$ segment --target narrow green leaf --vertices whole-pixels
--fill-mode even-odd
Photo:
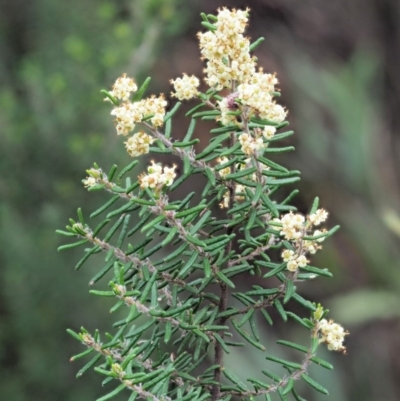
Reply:
[[[262,193],[261,196],[262,201],[266,208],[269,209],[274,217],[279,217],[279,212],[277,209],[275,204],[269,198],[266,194]]]
[[[75,237],[78,235],[74,233],[61,230],[56,230],[55,232],[58,234],[63,235],[69,237]]]
[[[194,264],[196,262],[199,255],[199,253],[198,251],[194,251],[192,255],[189,260],[188,260],[184,266],[180,271],[178,275],[178,277],[183,278],[187,275],[188,272],[191,271]]]
[[[294,286],[293,280],[287,280],[286,283],[286,288],[285,295],[283,301],[284,305],[285,304],[294,296],[295,287]]]
[[[312,329],[305,321],[295,314],[291,312],[286,312],[286,314],[303,326],[309,330]]]
[[[118,229],[120,227],[124,220],[124,216],[121,216],[116,222],[112,228],[109,231],[104,238],[104,242],[108,242]]]
[[[269,323],[272,327],[273,323],[272,319],[268,313],[265,309],[261,309],[261,311],[268,323]]]
[[[133,97],[132,101],[135,102],[141,100],[151,80],[151,77],[147,77],[143,83]]]
[[[216,185],[216,179],[215,174],[212,170],[211,168],[207,167],[204,170],[204,172],[208,180],[212,187]]]
[[[242,318],[238,324],[238,327],[242,327],[252,316],[255,312],[255,309],[249,309],[246,313]]]
[[[193,306],[193,304],[197,303],[197,301],[195,300],[189,300],[184,304],[178,307],[164,311],[164,315],[162,316],[167,317],[176,316],[183,312],[183,311],[187,310]]]
[[[141,334],[152,326],[153,326],[156,321],[154,318],[151,318],[148,322],[128,333],[126,336],[126,338],[131,338]]]
[[[304,381],[316,390],[321,393],[327,395],[329,395],[329,393],[327,389],[326,389],[314,380],[309,376],[305,374],[302,374],[301,376]]]
[[[196,237],[189,235],[188,233],[185,238],[186,240],[194,245],[204,248],[206,247],[206,244],[202,241]]]
[[[168,320],[165,324],[165,328],[164,341],[167,345],[168,344],[171,338],[172,332],[172,323],[169,321]]]
[[[293,387],[292,392],[292,393],[296,401],[308,401],[306,400],[299,395],[295,390]]]
[[[312,311],[314,311],[316,310],[316,306],[311,302],[307,300],[302,297],[297,293],[294,293],[292,296],[293,299],[300,304],[306,308]]]
[[[107,264],[90,280],[89,285],[93,285],[94,284],[104,276],[113,266],[116,258],[115,257],[108,261]]]
[[[232,319],[232,323],[237,332],[246,340],[252,345],[259,349],[263,351],[265,351],[265,347],[261,344],[252,338],[251,337],[250,335],[239,327],[237,321],[234,319]]]
[[[332,365],[326,361],[323,360],[317,357],[312,357],[310,360],[320,366],[325,368],[329,370],[333,370],[333,365]]]
[[[164,262],[166,263],[171,261],[181,255],[182,255],[189,245],[188,243],[185,243],[183,244],[173,252],[168,255],[168,256],[164,258]]]
[[[79,260],[75,267],[75,270],[78,270],[90,256],[91,255],[98,252],[97,251],[101,248],[98,245],[94,247],[87,251],[86,252],[84,256]]]
[[[309,351],[308,348],[295,343],[284,340],[278,340],[277,343],[283,345],[297,350],[302,352],[306,353]]]
[[[250,168],[242,169],[234,173],[228,174],[223,178],[227,180],[233,179],[234,180],[238,178],[244,177],[252,174],[258,170],[254,167],[252,167]]]
[[[230,381],[236,385],[243,391],[247,391],[247,388],[245,384],[241,382],[239,378],[234,375],[234,374],[230,372],[225,368],[223,368],[222,371],[225,377]]]
[[[241,148],[241,146],[240,142],[237,142],[236,144],[225,151],[223,151],[220,155],[220,157],[228,156],[232,154]]]
[[[89,240],[86,239],[70,244],[63,245],[57,248],[58,251],[62,251],[62,250],[74,248],[84,244],[88,242],[88,241]]]
[[[80,342],[82,342],[82,340],[78,333],[77,333],[70,329],[68,329],[66,330],[68,334],[69,334],[74,338]]]
[[[234,283],[230,280],[220,271],[217,272],[217,277],[229,287],[234,289],[235,287]]]
[[[284,270],[286,269],[286,262],[283,262],[283,263],[273,269],[264,275],[263,277],[266,278],[272,277]]]
[[[171,228],[166,238],[162,241],[161,245],[164,247],[165,246],[171,242],[178,231],[178,227],[176,226]]]
[[[294,379],[292,378],[291,377],[288,381],[288,383],[284,389],[283,388],[282,395],[284,395],[285,396],[290,393],[293,388],[294,384]]]
[[[315,198],[312,205],[310,212],[310,215],[315,213],[318,208],[319,204],[319,197],[315,197]]]
[[[303,272],[304,271],[311,273],[315,273],[313,274],[318,275],[328,277],[333,277],[333,275],[329,270],[325,269],[320,269],[315,267],[309,266],[300,267],[300,268]]]
[[[269,384],[262,382],[259,380],[254,379],[250,378],[251,379],[247,379],[247,381],[251,382],[257,390],[257,388],[263,388],[267,389],[271,386]]]
[[[106,217],[108,219],[112,218],[112,217],[116,216],[125,212],[129,209],[135,206],[136,210],[139,206],[134,203],[133,201],[129,201],[129,202],[117,209],[113,211],[108,213]]]
[[[185,117],[187,117],[191,115],[201,108],[205,106],[205,103],[201,103],[197,105],[188,111],[185,115]]]
[[[301,369],[302,367],[302,365],[298,363],[287,361],[280,358],[275,357],[271,356],[267,356],[266,359],[280,364],[286,367],[294,369]]]
[[[194,114],[193,117],[194,118],[202,117],[207,116],[219,116],[221,113],[221,111],[217,110],[206,110],[208,111],[199,112]]]
[[[86,356],[93,352],[95,350],[92,348],[90,348],[85,351],[70,358],[70,361],[74,361],[81,358]]]
[[[79,370],[76,376],[77,378],[83,375],[86,371],[92,367],[101,359],[102,355],[103,354],[98,354],[87,363],[84,367]]]
[[[200,142],[200,140],[196,138],[192,140],[184,142],[177,141],[173,142],[173,147],[176,147],[181,148],[191,146]]]
[[[151,288],[153,284],[156,280],[157,279],[158,271],[156,270],[154,270],[149,281],[147,282],[145,287],[140,297],[139,301],[142,305],[145,302],[150,292]]]
[[[300,191],[296,189],[292,191],[287,198],[284,199],[281,203],[281,205],[285,205],[289,203]]]
[[[321,238],[326,238],[332,235],[341,228],[339,227],[341,226],[337,225],[328,231],[316,236],[304,236],[303,239],[312,241],[317,240]]]
[[[126,388],[125,384],[122,384],[116,388],[111,392],[104,396],[97,399],[96,401],[104,401],[108,400],[112,398],[118,394],[123,390]]]
[[[115,295],[114,291],[104,291],[94,290],[90,290],[89,293],[93,295],[96,295],[104,297],[114,297],[116,294]]]
[[[102,89],[101,91],[100,89],[100,93],[101,93],[107,97],[114,105],[119,106],[119,104],[118,100],[111,95],[107,90]]]
[[[201,204],[192,208],[183,210],[183,211],[176,213],[175,216],[176,218],[180,218],[185,217],[192,214],[196,213],[198,214],[206,208],[206,206],[205,204]]]
[[[269,377],[276,382],[280,382],[281,380],[281,378],[279,376],[272,372],[266,370],[262,370],[262,373]]]
[[[199,337],[201,338],[208,343],[210,342],[210,340],[206,334],[199,329],[193,329],[193,333]]]
[[[160,215],[145,225],[141,228],[141,232],[143,233],[147,231],[151,228],[165,219],[165,217],[164,215]]]
[[[225,141],[225,140],[229,139],[230,134],[224,134],[226,135],[221,135],[215,138],[201,153],[197,154],[195,158],[196,160],[200,160],[204,158],[210,154],[220,146],[221,142]]]
[[[274,303],[273,303],[275,307],[281,316],[284,321],[286,322],[287,320],[287,313],[284,309],[281,303],[278,299],[275,299]]]
[[[117,169],[117,165],[115,163],[111,168],[108,174],[108,181],[111,182],[114,176]]]
[[[264,37],[261,37],[259,38],[254,42],[250,45],[249,50],[251,52],[255,50],[255,48],[259,46],[265,39]]]
[[[129,165],[122,169],[120,173],[118,174],[116,182],[119,183],[121,179],[122,179],[124,175],[134,168],[139,162],[138,160],[133,160]]]
[[[177,102],[173,108],[167,113],[166,114],[164,118],[164,122],[165,122],[172,118],[178,110],[180,107],[182,103],[181,102]]]

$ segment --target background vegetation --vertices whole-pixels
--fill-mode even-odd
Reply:
[[[200,28],[199,11],[212,12],[219,6],[252,7],[250,36],[267,38],[256,54],[267,71],[276,71],[281,82],[282,102],[290,111],[290,122],[296,133],[296,153],[287,156],[285,162],[303,173],[297,206],[304,212],[315,194],[321,197],[321,205],[331,212],[330,224],[339,223],[343,228],[318,256],[318,265],[332,269],[335,279],[319,279],[318,284],[303,289],[304,295],[321,301],[332,310],[331,316],[350,330],[347,356],[323,355],[334,360],[335,371],[317,379],[330,390],[332,400],[396,401],[400,398],[399,326],[400,276],[400,177],[399,173],[400,73],[400,3],[395,0],[338,0],[334,2],[282,0],[215,1],[211,2],[174,0],[122,0],[118,2],[91,0],[56,2],[49,0],[0,0],[0,208],[0,393],[2,398],[17,401],[33,400],[88,401],[101,394],[100,379],[94,374],[75,381],[78,365],[67,362],[78,345],[65,332],[66,327],[77,328],[81,325],[107,330],[109,318],[102,300],[87,295],[87,282],[97,267],[92,263],[77,274],[72,269],[79,256],[72,252],[57,254],[56,249],[62,240],[54,234],[55,228],[62,228],[78,206],[91,211],[104,200],[96,193],[88,194],[79,183],[94,160],[106,168],[115,163],[126,164],[129,158],[115,134],[108,106],[103,103],[98,90],[109,87],[122,71],[141,80],[148,75],[153,76],[151,92],[170,92],[168,81],[183,72],[202,74],[195,34]],[[230,363],[240,371],[261,370],[255,354],[230,355]],[[272,343],[276,337],[294,338],[297,334],[287,325],[277,325],[264,331]],[[182,132],[173,132],[178,139],[186,126],[182,118]],[[324,396],[313,395],[312,400],[319,401]]]

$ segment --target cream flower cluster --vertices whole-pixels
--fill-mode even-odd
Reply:
[[[125,143],[126,149],[130,156],[134,157],[149,153],[149,146],[153,143],[155,139],[149,135],[142,131],[140,131],[128,139]]]
[[[164,168],[161,164],[155,163],[152,159],[152,165],[147,168],[148,174],[143,173],[142,175],[138,177],[141,189],[149,188],[152,189],[160,189],[165,186],[171,186],[176,176],[175,170],[177,166],[175,164],[171,167],[164,166]]]
[[[199,92],[198,92],[197,88],[200,84],[199,79],[193,75],[189,76],[184,73],[182,78],[178,78],[174,80],[170,80],[170,82],[174,87],[175,93],[171,91],[171,96],[176,98],[180,100],[188,100],[197,96]]]
[[[111,111],[111,115],[115,116],[115,123],[118,135],[127,135],[135,128],[135,124],[142,122],[145,117],[152,115],[153,116],[149,119],[154,127],[159,127],[163,125],[165,113],[165,109],[167,104],[163,94],[157,97],[153,95],[149,98],[132,103],[129,100],[129,93],[137,90],[137,87],[133,80],[125,75],[117,79],[110,94],[118,99],[123,100],[122,104],[116,107]]]
[[[258,114],[260,118],[270,120],[279,123],[285,120],[287,113],[283,107],[275,102],[271,93],[274,91],[274,86],[277,81],[275,75],[258,73],[257,72],[256,83],[244,83],[238,86],[237,91],[242,104],[249,107],[254,112]]]
[[[287,269],[292,272],[298,271],[298,267],[305,267],[308,263],[309,262],[304,255],[299,255],[293,251],[287,249],[283,251],[282,256],[284,262],[287,262]]]
[[[113,90],[109,92],[114,98],[124,101],[124,102],[128,101],[131,94],[132,93],[136,92],[138,88],[135,82],[132,78],[127,77],[125,72],[122,76],[117,79],[113,86]],[[106,102],[111,100],[109,98],[105,98]]]
[[[286,214],[280,219],[273,220],[282,224],[282,228],[280,234],[284,236],[288,240],[296,240],[300,238],[304,235],[304,228],[305,218],[303,215],[296,213],[290,212]]]
[[[314,225],[319,225],[324,222],[325,222],[328,216],[328,212],[326,210],[322,209],[318,209],[315,213],[311,214],[308,218],[310,222]],[[314,234],[314,236],[316,235],[318,234]]]
[[[245,132],[240,134],[238,139],[241,145],[241,149],[246,155],[250,155],[254,154],[257,155],[258,151],[267,147],[267,143],[264,142],[263,137],[267,140],[270,140],[274,135],[276,131],[276,128],[272,126],[266,126],[262,131],[259,129],[254,129],[253,135]]]
[[[346,350],[343,344],[346,335],[350,334],[345,331],[343,327],[331,320],[327,321],[326,319],[322,319],[318,324],[318,330],[320,334],[320,343],[324,342],[327,344],[328,350],[341,351],[345,352]]]
[[[205,80],[210,87],[220,90],[231,86],[232,81],[243,82],[247,82],[255,71],[255,62],[254,57],[250,56],[250,44],[249,39],[244,37],[243,33],[246,27],[248,19],[248,10],[230,10],[224,8],[218,10],[217,22],[215,23],[216,31],[208,31],[204,33],[198,33],[202,57],[208,60],[205,71],[207,76]]]
[[[246,107],[248,116],[255,114],[261,118],[280,123],[286,118],[287,113],[285,109],[274,101],[273,96],[278,81],[275,74],[266,74],[260,69],[256,73],[256,59],[250,55],[250,44],[249,39],[242,36],[248,21],[248,10],[230,10],[225,8],[219,9],[214,30],[198,34],[202,58],[207,60],[205,71],[206,75],[205,80],[210,87],[219,90],[237,85],[235,96],[242,109]],[[230,99],[222,99],[218,104],[222,114],[217,118],[224,125],[232,123],[239,124],[235,117],[229,114],[233,109]]]
[[[255,138],[249,134],[247,133],[242,133],[239,137],[239,143],[240,141],[242,151],[247,155],[255,154],[256,152],[265,147],[263,139],[261,137]]]
[[[296,272],[299,267],[305,267],[309,262],[306,258],[305,253],[315,254],[317,250],[323,248],[318,244],[326,238],[322,237],[315,240],[303,240],[303,236],[311,236],[316,237],[326,232],[326,230],[315,230],[311,233],[313,225],[319,225],[327,219],[328,213],[323,209],[319,209],[314,213],[312,214],[306,219],[302,214],[290,212],[284,215],[279,219],[275,219],[272,221],[281,225],[280,233],[286,240],[291,241],[295,249],[293,252],[293,250],[285,249],[282,253],[282,258],[284,262],[287,262],[287,269],[292,272]]]

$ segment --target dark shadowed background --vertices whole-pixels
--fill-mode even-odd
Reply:
[[[103,103],[99,90],[110,87],[116,77],[125,71],[140,82],[148,75],[154,77],[149,91],[170,93],[169,79],[185,73],[200,75],[202,70],[195,34],[200,28],[200,11],[215,12],[218,6],[251,7],[249,34],[253,39],[264,35],[265,41],[255,52],[266,72],[277,72],[282,92],[281,103],[290,110],[289,119],[296,134],[287,143],[296,145],[296,152],[285,156],[281,163],[302,171],[301,193],[295,203],[305,213],[315,195],[319,195],[323,206],[330,212],[329,225],[339,224],[343,227],[315,258],[318,266],[331,268],[334,279],[320,279],[300,289],[300,293],[329,307],[332,317],[351,331],[346,357],[322,351],[322,356],[335,364],[334,372],[316,371],[314,376],[330,391],[330,398],[311,393],[308,400],[362,401],[396,401],[400,399],[399,319],[400,315],[400,195],[399,153],[400,149],[400,2],[396,0],[337,0],[333,2],[314,0],[251,0],[245,1],[123,0],[117,2],[98,0],[0,0],[0,373],[0,399],[16,401],[90,401],[103,394],[98,375],[91,373],[77,381],[74,377],[82,362],[69,363],[69,356],[82,350],[81,346],[66,334],[66,327],[109,330],[110,317],[103,301],[89,296],[87,283],[98,267],[92,262],[77,272],[72,269],[83,251],[56,253],[63,239],[55,235],[55,229],[64,227],[79,205],[88,213],[105,200],[104,194],[86,192],[80,182],[94,160],[107,170],[113,163],[127,165],[129,158],[114,130],[109,105]],[[265,359],[250,349],[246,354],[238,352],[230,355],[228,362],[244,378],[262,369]],[[264,331],[272,353],[276,337],[291,339],[300,334],[291,326],[277,324]],[[187,123],[179,112],[173,137],[180,138]],[[207,128],[196,132],[206,140]]]

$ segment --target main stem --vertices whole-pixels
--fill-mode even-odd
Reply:
[[[218,341],[215,341],[214,356],[214,363],[219,366],[214,370],[214,381],[218,383],[213,385],[212,390],[212,401],[216,401],[220,399],[221,391],[221,374],[223,369],[224,359],[224,351],[221,345]],[[219,314],[227,310],[228,293],[228,289],[226,284],[220,281],[220,301],[218,306]],[[236,187],[235,182],[232,183],[234,184],[229,187],[229,209],[232,208],[234,202]],[[236,137],[234,132],[232,132],[230,138],[230,146],[231,148],[235,145],[236,141]],[[232,240],[226,245],[225,252],[227,254],[229,254],[232,248]],[[218,325],[224,325],[227,319],[227,318],[222,316],[218,320]],[[233,234],[234,226],[227,228],[227,235]],[[235,172],[236,167],[234,164],[232,167],[233,172]],[[223,333],[220,333],[221,337],[223,338]]]

